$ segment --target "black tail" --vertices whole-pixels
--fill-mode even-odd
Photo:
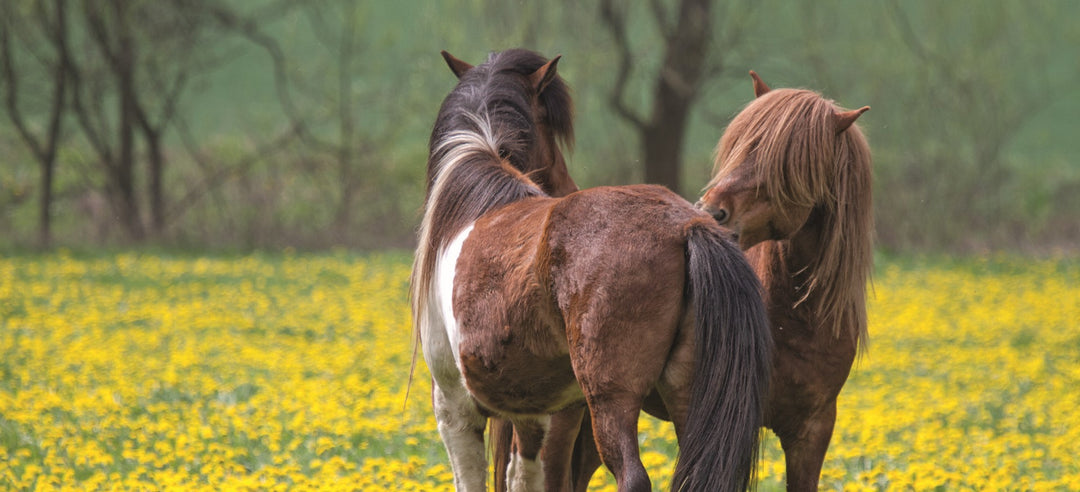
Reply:
[[[770,373],[772,342],[768,318],[762,299],[760,283],[739,248],[724,237],[722,231],[710,224],[696,224],[689,229],[687,246],[689,289],[696,319],[696,347],[697,367],[693,381],[686,425],[680,444],[680,454],[673,477],[672,490],[746,490],[752,482],[759,451],[759,432],[763,418],[763,405]]]

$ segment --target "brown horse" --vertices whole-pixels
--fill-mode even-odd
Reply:
[[[567,88],[556,72],[556,62],[522,49],[497,53],[476,67],[443,53],[460,82],[444,101],[432,133],[424,215],[411,283],[414,323],[433,382],[433,407],[459,490],[485,490],[484,428],[487,417],[498,416],[513,422],[515,450],[506,473],[511,489],[537,489],[544,486],[538,454],[545,439],[566,440],[547,431],[551,413],[582,415],[584,401],[594,424],[594,442],[621,490],[650,490],[651,484],[639,457],[636,422],[645,396],[656,391],[675,425],[681,449],[673,489],[732,490],[748,486],[757,454],[771,347],[759,282],[740,251],[714,219],[661,186],[603,187],[557,196],[572,191],[559,145],[571,139],[571,108]]]
[[[756,99],[730,123],[717,150],[715,176],[698,204],[720,222],[733,228],[764,286],[776,349],[765,423],[779,438],[785,454],[788,490],[815,490],[836,419],[836,401],[859,349],[865,347],[867,335],[865,293],[872,266],[873,216],[871,190],[871,153],[865,137],[854,122],[869,106],[845,112],[813,91],[788,89],[771,90],[752,72]]]
[[[867,338],[865,290],[872,264],[871,156],[867,142],[854,122],[868,107],[846,112],[811,90],[771,89],[752,71],[756,98],[727,127],[717,149],[714,177],[697,205],[734,231],[763,285],[775,343],[770,391],[766,404],[766,425],[778,435],[785,453],[788,491],[816,490],[821,468],[834,427],[837,397],[846,380],[855,357]],[[584,490],[599,463],[589,436],[589,423],[557,418],[552,423],[553,432],[564,433],[563,427],[583,426],[572,456],[562,457],[570,451],[545,448],[544,454],[571,462],[573,470],[555,469],[549,472],[577,490]],[[646,411],[665,419],[662,407],[649,404],[655,397],[646,402]],[[507,453],[496,447],[496,457]]]

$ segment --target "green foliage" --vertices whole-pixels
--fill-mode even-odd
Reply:
[[[174,127],[167,128],[166,206],[172,214],[157,243],[220,247],[297,246],[406,247],[411,243],[422,200],[428,134],[440,101],[455,81],[437,53],[441,48],[476,64],[490,51],[520,46],[565,56],[558,70],[575,91],[577,146],[568,159],[571,173],[582,187],[640,182],[642,175],[638,136],[608,105],[617,70],[616,50],[594,2],[510,3],[487,0],[372,2],[327,1],[298,2],[258,27],[282,46],[290,104],[281,100],[283,87],[269,52],[244,37],[207,34],[204,50],[215,63],[193,74],[178,111],[189,138]],[[875,157],[875,199],[880,245],[902,251],[1014,249],[1041,252],[1075,250],[1080,241],[1080,143],[1075,136],[1080,100],[1080,73],[1072,48],[1080,44],[1080,4],[1065,0],[1025,3],[971,0],[867,3],[853,0],[830,0],[801,4],[769,0],[758,2],[724,2],[715,9],[717,31],[710,59],[714,76],[705,82],[684,141],[683,188],[692,201],[710,176],[712,151],[726,123],[752,96],[746,70],[755,69],[773,86],[815,88],[844,107],[873,106],[859,123],[870,138]],[[58,160],[53,212],[55,235],[60,245],[123,243],[97,158],[76,130],[70,130]],[[0,244],[29,246],[35,234],[39,178],[34,160],[5,117],[0,122]],[[649,5],[628,6],[634,66],[626,100],[645,113],[665,46],[661,29]],[[276,137],[289,133],[294,117],[304,120],[309,136],[272,148]],[[355,20],[356,40],[346,58],[341,56],[347,20]],[[275,2],[223,4],[252,16]],[[32,2],[17,2],[9,11],[18,16],[33,16]],[[147,179],[142,165],[136,171],[140,189]]]

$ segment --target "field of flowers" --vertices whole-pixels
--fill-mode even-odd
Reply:
[[[361,255],[340,252],[312,255],[286,253],[204,257],[133,253],[78,255],[63,252],[47,255],[18,255],[0,259],[0,490],[437,490],[450,488],[451,475],[430,411],[426,369],[420,363],[406,404],[412,343],[406,290],[410,258],[403,254]],[[967,260],[879,260],[871,300],[871,344],[841,396],[840,418],[823,474],[823,488],[839,490],[1061,490],[1080,482],[1080,260],[971,259]],[[641,425],[643,457],[657,488],[668,484],[675,451],[670,425],[644,418]],[[769,437],[760,470],[761,490],[782,489],[783,461],[777,442]],[[597,474],[596,488],[614,489],[607,474]]]

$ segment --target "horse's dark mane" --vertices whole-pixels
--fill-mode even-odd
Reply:
[[[537,148],[542,145],[570,147],[573,143],[572,106],[568,85],[557,74],[537,96],[529,76],[549,62],[542,55],[526,50],[515,49],[491,54],[487,61],[460,74],[459,83],[443,101],[430,138],[425,208],[413,270],[412,287],[413,312],[416,317],[425,316],[425,306],[435,269],[438,252],[448,244],[455,235],[488,211],[530,196],[545,196],[542,186],[531,178],[531,174],[543,172],[550,163],[536,161]],[[539,101],[539,110],[534,112],[533,97]],[[413,326],[421,325],[418,317]]]
[[[459,83],[445,99],[437,117],[429,143],[428,184],[429,194],[440,161],[444,155],[436,148],[449,132],[470,128],[476,129],[476,116],[486,117],[490,123],[492,132],[499,137],[499,155],[508,160],[513,167],[526,174],[531,173],[529,153],[538,136],[537,122],[529,98],[532,88],[527,86],[527,77],[549,61],[535,52],[519,49],[490,53],[487,61],[462,74]],[[569,87],[560,77],[556,77],[539,96],[544,122],[550,132],[562,146],[569,149],[573,146],[573,108]]]

